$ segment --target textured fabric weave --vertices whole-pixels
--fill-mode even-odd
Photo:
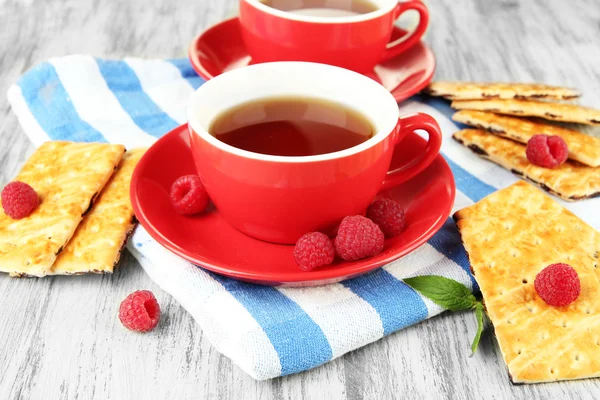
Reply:
[[[216,348],[255,379],[266,379],[310,369],[397,331],[440,313],[441,309],[402,282],[402,278],[426,274],[437,274],[458,280],[476,292],[476,284],[469,271],[468,260],[453,222],[449,219],[441,230],[426,244],[409,255],[369,274],[337,284],[312,288],[276,288],[253,285],[222,277],[190,264],[158,245],[140,226],[127,246],[150,277],[175,298],[195,319]],[[186,121],[186,106],[189,97],[204,81],[194,73],[187,59],[163,60],[146,60],[134,58],[111,60],[75,55],[49,60],[30,69],[9,89],[8,99],[25,132],[35,145],[51,140],[122,143],[129,148],[151,145],[156,139]],[[454,172],[457,188],[455,210],[471,204],[517,180],[511,173],[479,158],[449,138],[458,128],[449,118],[452,112],[443,100],[416,96],[400,105],[402,114],[419,111],[428,113],[438,120],[444,133],[442,152]],[[600,198],[566,205],[595,228],[600,228]]]

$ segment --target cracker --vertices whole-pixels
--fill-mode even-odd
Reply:
[[[90,207],[95,196],[100,192],[118,164],[124,152],[122,145],[52,141],[41,145],[25,164],[15,179],[30,184],[41,198],[40,206],[29,216],[20,220],[14,220],[7,216],[4,211],[0,211],[0,271],[22,276],[44,276],[73,234],[81,220],[83,215]]]
[[[513,383],[528,383],[600,377],[600,234],[569,211],[529,184],[519,181],[509,187],[496,192],[473,205],[455,213],[454,217],[470,261],[472,271],[482,293],[486,310],[493,325],[500,348]],[[566,307],[557,308],[547,305],[537,294],[534,287],[535,276],[546,266],[558,262],[568,263],[578,272],[582,289],[577,300]]]
[[[554,169],[543,168],[530,163],[526,157],[525,145],[487,133],[486,131],[474,129],[465,129],[454,134],[453,138],[473,151],[481,157],[489,160],[503,167],[517,175],[536,184],[545,190],[568,201],[573,201],[600,196],[600,167],[589,167],[573,161],[568,161]]]
[[[512,100],[495,99],[491,100],[454,100],[451,104],[452,108],[460,110],[466,109],[470,110],[487,111],[502,114],[521,116],[537,117],[549,120],[567,122],[571,122],[590,125],[600,125],[600,111],[592,108],[571,104],[545,102],[529,100]]]
[[[600,138],[594,137],[577,131],[539,122],[535,122],[520,118],[505,116],[487,112],[468,110],[463,110],[455,113],[451,118],[455,121],[490,131],[495,134],[526,144],[531,137],[536,134],[557,135],[564,139],[569,149],[569,158],[575,160],[592,167],[596,167],[600,166]]]
[[[88,273],[112,273],[115,266],[118,262],[123,248],[135,225],[135,219],[129,195],[129,187],[134,168],[144,153],[146,149],[134,149],[126,152],[117,170],[111,178],[95,202],[91,210],[84,218],[64,250],[60,253],[48,274],[53,275],[74,275]]]
[[[575,89],[542,84],[520,83],[478,82],[461,82],[439,81],[430,84],[425,90],[429,94],[435,96],[440,96],[450,99],[490,99],[494,98],[503,99],[541,99],[568,100],[580,97],[580,92]]]

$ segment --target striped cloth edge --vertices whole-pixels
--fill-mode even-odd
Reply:
[[[369,274],[336,284],[313,288],[276,288],[253,285],[222,277],[187,263],[158,245],[140,226],[127,246],[153,281],[176,299],[193,316],[215,348],[256,379],[266,379],[310,369],[397,331],[440,313],[442,309],[404,284],[401,279],[411,276],[433,274],[451,277],[478,291],[477,285],[469,271],[468,260],[453,222],[449,218],[442,229],[422,247],[405,257]],[[122,60],[109,60],[80,55],[52,58],[30,69],[8,90],[8,99],[26,134],[36,146],[48,140],[67,140],[123,143],[129,148],[150,145],[159,137],[186,121],[185,112],[188,98],[204,81],[195,74],[187,58],[169,60],[129,58]],[[442,152],[454,173],[457,189],[454,210],[462,208],[515,181],[512,174],[467,152],[448,137],[459,128],[448,118],[452,111],[444,101],[416,95],[400,107],[403,114],[419,111],[428,113],[438,120],[444,133]],[[568,204],[570,209],[597,229],[600,225],[600,216],[593,212],[600,199]]]

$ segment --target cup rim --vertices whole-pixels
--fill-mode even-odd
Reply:
[[[343,158],[363,152],[381,142],[395,131],[399,117],[399,110],[396,101],[390,92],[377,82],[361,74],[339,67],[324,64],[308,62],[283,61],[257,64],[240,69],[229,71],[207,81],[192,94],[187,106],[188,127],[191,134],[197,134],[206,142],[223,151],[243,158],[269,162],[286,163],[305,163],[326,161]],[[338,74],[345,74],[374,87],[382,96],[387,98],[387,102],[393,103],[397,112],[392,125],[379,129],[375,133],[371,138],[355,146],[339,151],[317,155],[303,156],[278,156],[253,152],[234,147],[219,140],[208,132],[199,121],[196,115],[196,104],[203,91],[227,79],[234,74],[246,73],[254,69],[259,70],[274,68],[286,68],[286,66],[295,67],[299,66],[308,68],[335,69]]]
[[[378,18],[394,10],[398,3],[399,2],[390,0],[388,6],[380,7],[376,11],[352,16],[338,16],[326,17],[308,16],[299,14],[295,14],[270,7],[264,4],[259,0],[242,0],[262,12],[288,20],[311,23],[328,24],[353,23],[366,21]]]

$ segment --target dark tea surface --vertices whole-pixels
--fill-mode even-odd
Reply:
[[[209,133],[222,142],[241,149],[262,154],[282,156],[307,156],[325,154],[348,149],[366,141],[375,133],[369,120],[361,114],[344,105],[319,99],[300,97],[273,97],[241,104],[224,112],[215,119],[209,129]]]
[[[369,13],[377,10],[377,6],[367,0],[263,0],[262,3],[266,5],[280,10],[302,15],[332,17],[349,16]]]

